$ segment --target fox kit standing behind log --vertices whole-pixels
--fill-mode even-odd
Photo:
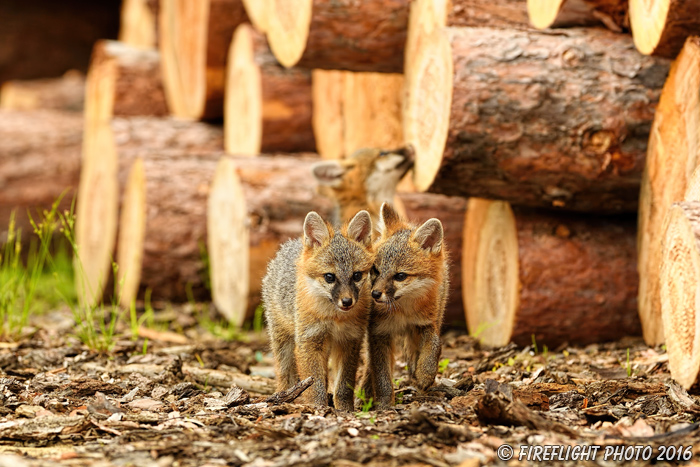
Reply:
[[[403,337],[411,383],[423,390],[431,386],[437,373],[441,350],[440,333],[448,290],[448,270],[447,255],[443,242],[443,228],[441,222],[434,218],[417,227],[402,220],[387,203],[381,206],[379,226],[381,237],[375,245],[376,257],[371,273],[373,305],[368,332],[369,362],[363,386],[367,397],[372,397],[380,409],[394,404],[393,370],[394,364],[394,342]]]
[[[262,293],[271,344],[276,363],[279,390],[288,389],[301,379],[313,375],[314,383],[305,393],[306,402],[321,406],[327,406],[328,362],[332,356],[336,372],[334,398],[336,408],[348,411],[354,410],[354,393],[361,346],[366,332],[371,304],[369,271],[373,260],[371,241],[372,224],[368,211],[359,211],[344,230],[336,230],[315,212],[310,212],[305,219],[302,239],[288,241],[280,249],[277,255],[270,263],[262,284]]]
[[[378,220],[380,207],[384,202],[393,203],[397,185],[404,176],[413,165],[414,157],[412,146],[398,149],[386,151],[378,149],[360,149],[346,159],[335,161],[327,161],[316,163],[313,167],[313,174],[319,184],[319,193],[333,200],[336,204],[334,223],[338,224],[349,219],[357,212],[362,209],[368,210],[374,223]]]

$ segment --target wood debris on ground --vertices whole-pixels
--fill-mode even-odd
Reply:
[[[450,466],[507,465],[497,455],[502,444],[513,445],[515,460],[508,465],[552,465],[547,461],[517,460],[522,446],[602,446],[596,462],[566,461],[557,465],[616,465],[620,462],[602,461],[604,450],[648,445],[655,458],[665,446],[695,446],[688,451],[694,459],[700,449],[700,406],[696,387],[688,392],[670,379],[664,348],[647,348],[640,339],[580,347],[562,346],[555,351],[538,351],[536,345],[523,348],[513,345],[491,350],[481,349],[478,340],[461,331],[448,331],[443,337],[441,371],[433,387],[422,393],[406,383],[405,361],[396,362],[397,405],[389,411],[363,411],[360,399],[355,414],[298,404],[297,397],[312,383],[309,379],[286,391],[274,393],[275,381],[269,377],[273,363],[264,333],[241,334],[235,342],[217,339],[192,326],[191,308],[175,309],[183,318],[170,320],[172,333],[182,321],[191,325],[181,332],[184,339],[157,338],[170,335],[165,326],[145,332],[140,329],[134,341],[125,332],[107,355],[93,352],[78,342],[69,326],[36,327],[36,332],[15,346],[0,346],[0,466],[84,465],[199,466],[229,465],[250,467],[392,465]],[[641,459],[622,462],[631,466],[649,464]],[[145,347],[143,335],[153,338]]]

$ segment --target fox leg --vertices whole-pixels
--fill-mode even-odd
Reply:
[[[313,382],[310,388],[305,391],[301,398],[303,402],[319,406],[328,406],[327,383],[329,349],[328,340],[319,335],[307,337],[303,335],[297,335],[296,360],[299,372],[299,378],[302,380],[310,376],[313,377]]]
[[[271,347],[275,360],[277,379],[277,391],[285,390],[291,387],[299,381],[298,371],[295,359],[295,342],[294,335],[283,331],[281,326],[269,326]]]
[[[371,385],[374,391],[374,404],[378,409],[391,407],[394,403],[394,390],[392,378],[394,361],[393,352],[393,343],[390,335],[374,335],[370,333],[369,340],[369,372],[371,381]]]
[[[338,366],[334,399],[335,408],[350,412],[354,410],[354,391],[359,363],[359,356],[362,345],[362,338],[344,343],[342,347],[338,346],[334,349],[335,360]]]
[[[439,360],[441,352],[441,345],[439,336],[432,327],[426,327],[419,330],[420,339],[419,343],[415,377],[418,389],[423,390],[427,389],[433,384],[437,373]]]

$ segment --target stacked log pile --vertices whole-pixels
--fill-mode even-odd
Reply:
[[[700,32],[696,2],[620,2],[616,0],[366,0],[300,0],[292,10],[277,0],[131,0],[123,2],[121,43],[97,43],[87,79],[77,228],[81,251],[80,294],[84,303],[98,303],[108,285],[112,259],[118,263],[119,298],[125,307],[151,289],[155,299],[212,298],[220,312],[239,325],[259,302],[259,286],[266,264],[283,240],[299,235],[305,213],[313,209],[329,215],[329,202],[317,194],[310,168],[316,156],[339,160],[364,147],[394,148],[410,144],[415,148],[415,168],[396,203],[416,222],[434,216],[443,219],[454,263],[448,321],[465,316],[471,333],[490,346],[533,341],[551,346],[603,341],[641,331],[649,345],[663,342],[663,323],[679,323],[695,312],[684,292],[694,284],[695,185],[688,181],[698,164],[700,112],[700,43],[687,35]],[[688,329],[673,324],[680,347],[669,344],[669,356],[692,353],[695,339]],[[698,369],[671,363],[672,371],[694,381]],[[638,226],[631,217],[639,209]]]

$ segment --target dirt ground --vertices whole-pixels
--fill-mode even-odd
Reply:
[[[700,450],[700,412],[695,389],[688,393],[671,381],[664,350],[648,348],[638,339],[585,347],[550,350],[509,346],[494,350],[481,350],[476,340],[460,330],[444,333],[441,371],[434,387],[424,394],[405,384],[404,362],[396,362],[397,404],[393,410],[362,412],[359,399],[355,414],[297,404],[293,394],[274,394],[274,372],[265,334],[251,332],[238,341],[217,340],[197,327],[192,306],[186,305],[157,314],[160,321],[168,323],[171,330],[141,329],[141,337],[133,341],[126,331],[107,355],[90,351],[75,338],[72,314],[63,309],[35,320],[32,335],[17,343],[0,343],[0,467],[59,465],[122,466],[300,466],[411,465],[415,466],[542,465],[620,465],[667,465],[658,456],[695,460]],[[497,454],[509,454],[502,444],[512,445],[514,458],[506,463]],[[563,461],[567,447],[570,460],[576,447],[580,460]],[[531,460],[517,458],[529,448]],[[590,446],[587,461],[580,446]],[[600,445],[593,460],[590,449]]]

